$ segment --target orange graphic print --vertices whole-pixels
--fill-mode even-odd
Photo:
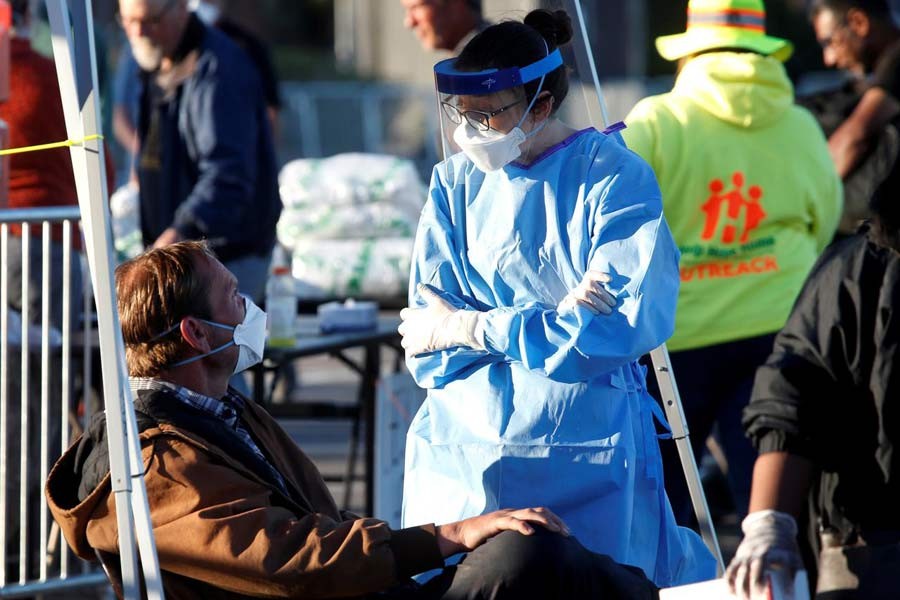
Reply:
[[[757,185],[750,186],[745,196],[743,191],[745,180],[743,173],[735,172],[732,176],[733,189],[724,192],[724,183],[719,179],[714,179],[709,185],[711,195],[701,208],[707,216],[702,236],[702,240],[712,240],[720,226],[720,221],[724,222],[721,235],[721,242],[728,244],[738,242],[742,244],[748,242],[750,233],[757,228],[766,215],[760,201],[763,195],[763,189]],[[725,217],[722,219],[723,204],[725,208]],[[744,220],[741,224],[742,212]]]

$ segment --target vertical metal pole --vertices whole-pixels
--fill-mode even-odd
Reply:
[[[690,443],[690,437],[688,428],[667,349],[664,344],[650,352],[668,422],[671,428],[687,483],[691,499],[703,540],[717,561],[718,573],[720,577],[724,571],[724,563],[716,534],[705,496],[695,459]]]
[[[19,584],[25,584],[27,580],[28,550],[28,536],[29,532],[27,507],[28,471],[29,430],[28,407],[29,392],[28,387],[29,378],[28,373],[30,367],[29,356],[30,286],[30,235],[31,235],[29,223],[22,223],[21,230],[22,272],[21,296],[22,300],[20,360],[20,440],[19,517],[19,529],[20,533],[19,544]]]
[[[41,353],[41,386],[40,457],[39,462],[40,482],[46,482],[48,474],[49,446],[50,393],[49,382],[51,376],[50,369],[50,277],[51,230],[49,221],[44,221],[42,225],[42,301],[41,330],[42,334]],[[46,501],[42,495],[34,509],[39,510],[39,570],[40,581],[47,581],[47,552],[49,527]]]
[[[374,87],[366,85],[361,96],[361,104],[360,111],[362,116],[365,152],[378,153],[383,152],[383,129],[382,106],[383,96],[376,91]]]
[[[103,156],[103,144],[95,139],[71,150],[92,281],[95,290],[110,455],[111,486],[116,505],[123,590],[127,598],[139,598],[138,561],[135,545],[136,536],[140,549],[147,594],[150,600],[162,599],[164,595],[141,468],[132,474],[131,465],[142,464],[139,440],[129,422],[136,422],[124,361],[124,350],[116,306],[112,264],[113,250]],[[100,133],[96,62],[90,0],[46,0],[50,19],[54,54],[69,138],[76,139]]]
[[[336,62],[339,66],[348,71],[355,67],[356,51],[356,22],[355,15],[356,11],[355,0],[334,0],[334,51]]]
[[[316,100],[311,90],[306,89],[297,94],[296,98],[292,103],[295,107],[296,113],[305,116],[301,121],[301,147],[305,158],[318,158],[323,156],[319,123],[320,117]]]
[[[630,0],[625,5],[628,35],[627,40],[626,63],[627,76],[631,78],[644,78],[647,74],[647,57],[646,42],[648,34],[647,27],[647,0]]]
[[[374,507],[375,449],[374,433],[375,424],[376,384],[380,373],[381,359],[381,349],[380,342],[373,342],[366,345],[364,362],[363,389],[361,396],[362,404],[359,409],[364,411],[366,459],[366,487],[365,504],[366,514],[371,515]]]
[[[93,389],[93,364],[94,336],[92,310],[93,296],[93,288],[90,280],[83,288],[83,308],[82,317],[83,321],[82,336],[82,376],[83,388],[81,401],[84,413],[81,424],[83,432],[91,420],[93,412],[90,395]],[[89,572],[89,565],[82,560],[81,565],[81,571],[85,573]],[[79,230],[83,232],[83,222]],[[87,276],[91,277],[88,271]]]
[[[0,588],[5,587],[7,583],[7,520],[8,510],[7,483],[9,474],[8,463],[8,432],[10,428],[8,417],[8,387],[9,367],[8,358],[9,314],[8,301],[9,295],[8,266],[9,226],[4,222],[0,227],[0,252],[2,263],[0,267],[0,557]]]
[[[83,360],[83,406],[84,412],[83,423],[86,427],[92,418],[93,410],[89,395],[93,389],[93,341],[94,333],[91,307],[93,303],[93,286],[89,283],[83,286],[83,310],[82,314],[83,322],[82,354]]]
[[[71,296],[72,222],[66,219],[63,223],[63,234],[62,238],[63,252],[62,282],[63,286],[62,299],[62,358],[61,375],[62,381],[60,413],[61,417],[60,430],[60,451],[65,451],[69,444],[69,416],[71,409],[71,392],[72,388],[71,379],[71,338],[72,334],[71,313]],[[60,545],[60,578],[68,578],[69,555],[67,544],[63,541]]]

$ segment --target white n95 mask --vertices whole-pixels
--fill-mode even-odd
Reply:
[[[539,132],[548,123],[548,118],[526,135],[520,127],[530,112],[540,94],[544,79],[542,76],[538,89],[521,118],[514,128],[505,134],[495,130],[480,131],[475,128],[465,119],[457,126],[453,134],[454,140],[463,152],[475,165],[482,172],[498,171],[521,156],[521,144]]]
[[[467,157],[473,162],[478,169],[484,172],[496,171],[511,163],[521,155],[520,145],[528,138],[518,125],[506,134],[493,130],[480,132],[464,120],[454,131],[454,140]]]
[[[239,356],[233,372],[235,375],[261,362],[265,349],[267,316],[249,297],[243,295],[245,303],[245,315],[243,321],[236,326],[226,325],[203,319],[201,321],[215,327],[234,331],[231,341],[206,353],[175,363],[171,367],[182,366],[222,351],[232,346],[239,346]],[[180,326],[179,323],[160,335],[164,335]]]

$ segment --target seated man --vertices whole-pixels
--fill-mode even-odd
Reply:
[[[265,314],[238,292],[236,279],[201,242],[182,242],[146,253],[120,266],[116,273],[120,317],[144,457],[146,485],[167,598],[350,597],[394,599],[483,598],[655,598],[656,590],[637,568],[624,567],[586,550],[569,535],[566,525],[547,509],[504,510],[454,523],[393,530],[381,520],[358,518],[338,510],[315,466],[262,408],[228,387],[229,377],[261,359],[265,337]],[[46,486],[50,507],[70,546],[81,558],[116,555],[118,546],[115,503],[110,491],[109,460],[102,413],[55,465]],[[444,557],[469,551],[460,565],[447,568],[423,587],[407,579],[413,574],[442,566]]]

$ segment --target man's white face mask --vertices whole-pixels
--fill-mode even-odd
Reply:
[[[245,315],[243,321],[236,326],[222,324],[202,319],[201,321],[214,327],[233,331],[232,340],[206,353],[169,365],[175,367],[191,363],[224,350],[232,346],[239,346],[239,356],[233,372],[235,375],[261,362],[265,349],[267,316],[250,298],[244,296],[245,306]],[[167,334],[180,326],[180,321],[167,331],[160,334],[157,338]]]
[[[143,37],[128,40],[135,60],[142,70],[150,72],[157,71],[160,67],[164,55],[163,50],[160,46],[154,43],[149,38]]]

